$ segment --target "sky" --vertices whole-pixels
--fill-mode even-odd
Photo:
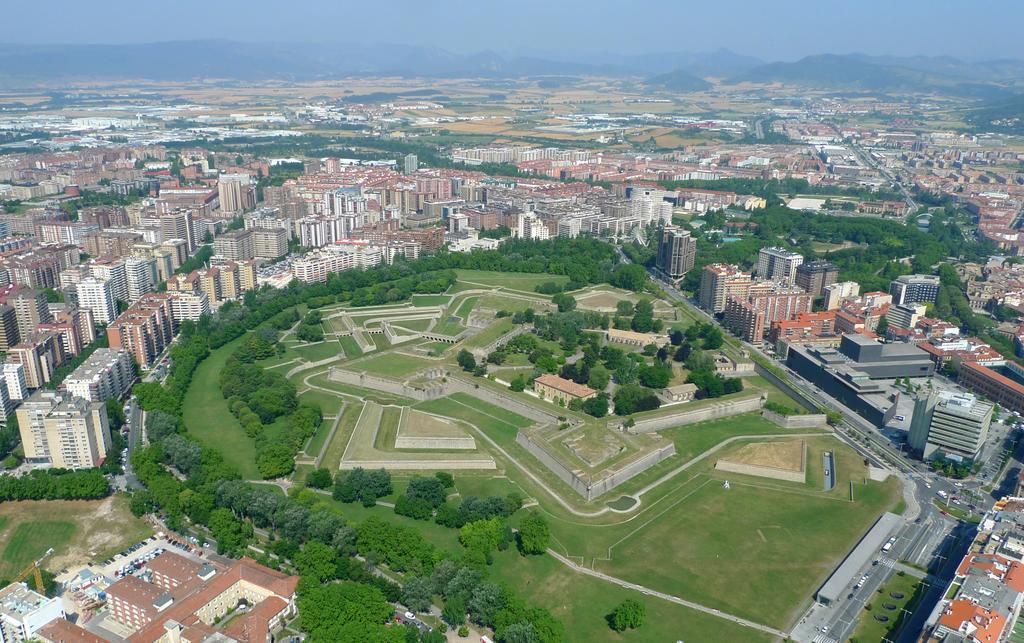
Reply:
[[[810,54],[859,52],[876,55],[951,55],[965,59],[1024,58],[1024,39],[1019,36],[1024,20],[1024,2],[1017,0],[573,0],[301,0],[289,2],[262,0],[176,0],[170,3],[141,0],[56,0],[0,3],[0,43],[124,43],[217,38],[244,41],[424,44],[463,54],[487,50],[510,54],[604,52],[627,54],[713,51],[723,48],[768,60],[793,60]]]

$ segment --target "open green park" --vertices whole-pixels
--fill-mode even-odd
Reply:
[[[423,338],[394,346],[375,341],[373,352],[361,351],[350,335],[329,335],[322,348],[288,343],[285,356],[268,360],[266,366],[288,374],[303,401],[321,406],[325,422],[300,454],[336,473],[348,458],[375,460],[385,457],[443,461],[463,454],[394,449],[394,439],[403,413],[410,409],[453,420],[475,438],[478,447],[464,457],[493,459],[496,470],[453,471],[458,496],[518,493],[549,521],[552,550],[583,567],[778,629],[789,629],[809,602],[816,588],[881,513],[894,507],[900,498],[896,480],[869,482],[863,460],[823,429],[787,431],[752,413],[660,430],[658,434],[675,445],[676,453],[604,495],[588,502],[515,441],[518,432],[535,428],[534,421],[479,394],[460,392],[425,401],[336,381],[329,376],[331,366],[402,381],[435,365],[456,373],[455,355],[461,347],[482,347],[513,328],[504,316],[440,353],[433,353],[434,342]],[[490,574],[515,586],[550,608],[576,639],[766,641],[768,634],[579,572],[550,556],[523,558],[513,552],[498,553]],[[216,350],[200,364],[184,403],[184,421],[189,432],[205,445],[220,451],[248,479],[256,480],[255,449],[213,383],[240,339]],[[501,289],[526,293],[542,282],[559,280],[550,276],[459,271],[459,280],[448,294],[419,296],[409,308],[443,306],[440,322],[465,323],[472,310],[494,310],[505,304]],[[805,432],[810,464],[806,483],[794,483],[714,470],[715,459],[745,444]],[[415,525],[434,545],[457,552],[457,531],[396,515],[389,506],[340,505],[321,493],[317,502],[327,503],[355,523],[374,515],[395,524]],[[478,386],[583,424],[592,432],[609,431],[610,418],[600,420],[547,403],[487,379],[476,379]],[[604,616],[626,597],[641,600],[648,609],[648,623],[637,632],[617,634],[608,629]],[[822,472],[814,469],[824,449],[837,453],[838,485],[828,493],[821,490]],[[741,396],[760,395],[793,406],[797,404],[761,377],[749,377]],[[393,470],[396,494],[414,472]],[[297,484],[311,468],[305,465],[292,476]],[[494,294],[458,293],[491,286]],[[709,400],[688,403],[687,409],[715,402]],[[591,299],[604,306],[603,291]],[[380,412],[367,418],[367,406]],[[400,314],[390,323],[403,326]]]

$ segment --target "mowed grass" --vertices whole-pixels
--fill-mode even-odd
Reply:
[[[448,295],[413,294],[411,298],[411,304],[414,306],[418,306],[422,307],[429,306],[447,305],[452,297]]]
[[[456,273],[460,282],[468,283],[469,288],[483,286],[500,287],[533,293],[538,285],[550,282],[561,284],[568,283],[569,277],[562,275],[551,275],[539,273],[509,273],[461,269],[457,269]]]
[[[416,357],[392,352],[379,355],[351,365],[351,369],[388,377],[405,377],[434,364]]]
[[[352,336],[340,336],[338,339],[339,343],[344,354],[347,359],[354,359],[362,355],[363,352],[358,343]]]
[[[513,329],[514,325],[509,317],[497,320],[486,328],[468,338],[464,342],[464,346],[468,348],[482,348],[488,345]]]
[[[345,406],[341,413],[337,428],[332,438],[326,447],[325,453],[321,466],[333,472],[339,469],[341,460],[363,407],[362,403],[354,402]]]
[[[256,451],[253,441],[247,436],[239,423],[229,410],[219,387],[219,376],[228,358],[248,335],[244,335],[215,350],[199,364],[184,399],[183,408],[183,420],[189,434],[202,444],[220,452],[228,463],[236,467],[244,479],[260,479],[256,464]]]
[[[63,520],[39,520],[19,523],[9,535],[3,549],[2,559],[5,573],[17,573],[45,554],[48,548],[63,549],[76,533],[76,526],[74,522]]]
[[[901,576],[896,574],[884,585],[880,594],[875,594],[871,599],[872,610],[861,611],[859,623],[850,640],[868,642],[897,639],[905,620],[904,608],[913,613],[915,605],[921,599],[922,581],[910,575]],[[889,621],[884,623],[880,622],[874,618],[874,614],[883,614],[889,617]],[[899,599],[891,597],[891,593],[903,594],[903,598]],[[896,607],[891,610],[885,608],[886,604]]]
[[[596,568],[618,577],[725,610],[755,621],[782,628],[788,627],[811,594],[881,513],[895,505],[899,494],[897,481],[863,483],[867,471],[856,453],[831,438],[810,439],[812,461],[827,447],[837,451],[840,483],[829,493],[812,490],[815,483],[798,484],[710,471],[714,458],[700,464],[704,471],[693,476],[683,488],[672,493],[632,523],[595,530],[571,528],[564,520],[553,523],[553,531],[569,552],[593,557]],[[850,480],[854,482],[854,501],[848,498]],[[659,566],[650,565],[651,556],[658,556]],[[730,480],[730,489],[723,488],[724,479]]]
[[[419,403],[414,408],[423,411],[468,422],[487,434],[498,443],[504,445],[512,443],[519,429],[528,427],[533,423],[525,417],[462,393],[456,393],[452,395]]]
[[[531,603],[546,607],[566,627],[567,641],[624,641],[628,642],[717,641],[731,643],[755,643],[773,640],[767,634],[657,598],[647,596],[605,581],[578,573],[548,555],[523,557],[513,549],[495,554],[495,563],[489,568],[491,576],[512,586]],[[622,633],[615,632],[608,626],[606,615],[626,599],[638,600],[645,606],[646,618],[642,627]]]
[[[301,345],[294,348],[293,351],[306,360],[312,362],[323,360],[330,358],[338,358],[342,357],[342,348],[338,342],[332,338],[325,341],[318,343],[306,345]]]
[[[337,415],[344,401],[340,395],[326,392],[316,389],[309,389],[298,396],[300,403],[305,403],[319,406],[325,418]],[[324,424],[329,424],[329,421],[325,420]]]

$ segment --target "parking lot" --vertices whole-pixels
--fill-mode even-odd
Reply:
[[[176,540],[171,540],[166,537],[154,536],[117,554],[100,565],[99,569],[92,570],[116,581],[125,575],[142,569],[147,562],[164,551],[171,551],[175,553],[197,561],[202,561],[207,552],[201,545],[192,545]]]

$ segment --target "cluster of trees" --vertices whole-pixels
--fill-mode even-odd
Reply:
[[[309,437],[313,435],[322,422],[322,413],[318,406],[298,403],[295,385],[281,374],[264,369],[252,362],[266,354],[267,331],[276,335],[272,329],[262,329],[255,334],[257,339],[244,342],[228,359],[220,375],[220,390],[228,402],[229,409],[239,421],[248,436],[255,441],[257,449],[257,469],[265,479],[276,478],[293,471],[295,455]],[[263,426],[272,423],[283,416],[288,416],[283,431],[276,432],[272,440],[268,438]]]
[[[361,468],[356,468],[348,471],[341,471],[335,476],[332,497],[340,502],[351,503],[358,500],[366,507],[374,506],[379,498],[390,495],[393,490],[390,474],[385,469],[380,469],[367,471]]]
[[[634,599],[627,599],[618,605],[608,616],[608,621],[611,628],[619,632],[623,632],[629,629],[635,629],[642,626],[646,617],[646,610],[644,604]]]
[[[18,477],[7,475],[0,476],[0,501],[35,500],[70,500],[97,499],[109,495],[110,489],[107,479],[99,469],[90,469],[73,471],[62,469],[47,469],[33,471]]]
[[[322,316],[319,310],[310,310],[303,319],[301,323],[296,330],[296,334],[297,338],[305,342],[316,342],[323,341],[324,337],[324,333],[321,324]]]
[[[764,409],[784,416],[791,416],[804,414],[804,411],[773,401],[767,401],[764,405]]]
[[[447,496],[447,487],[454,484],[450,477],[445,479],[438,476],[429,477],[425,476],[413,476],[410,480],[405,492],[396,500],[394,510],[396,514],[410,517],[421,520],[428,520],[441,505],[445,503]]]
[[[494,629],[498,641],[505,643],[521,642],[554,643],[564,640],[564,628],[543,608],[529,606],[509,588],[487,580],[485,575],[479,568],[445,559],[433,569],[431,573],[409,579],[403,588],[401,601],[414,611],[425,611],[429,606],[433,596],[438,595],[444,599],[442,617],[449,626],[456,628],[461,626],[468,620],[480,626]]]
[[[461,349],[457,355],[457,363],[464,371],[472,373],[479,376],[485,375],[487,371],[486,363],[478,364],[474,355],[469,351],[465,349]]]
[[[716,372],[714,361],[712,357],[704,351],[696,350],[691,353],[684,364],[690,371],[686,381],[693,384],[698,388],[694,396],[699,399],[716,398],[725,395],[742,391],[744,386],[741,378],[726,378]]]
[[[694,292],[698,289],[702,266],[722,261],[750,269],[761,247],[780,245],[799,252],[808,258],[825,258],[839,265],[839,280],[860,282],[862,291],[886,290],[890,281],[900,275],[913,272],[930,273],[933,266],[951,256],[972,260],[989,256],[995,250],[991,243],[975,240],[972,235],[965,235],[953,215],[935,214],[927,232],[897,221],[833,216],[795,211],[781,205],[773,205],[765,209],[751,213],[750,221],[758,225],[752,235],[731,243],[721,243],[698,236],[697,262],[682,283],[683,289]],[[815,242],[839,244],[848,241],[857,244],[852,247],[820,252],[814,246]],[[641,253],[637,250],[637,256],[649,263],[654,258],[649,252]],[[909,263],[900,262],[904,257],[912,257]],[[626,248],[627,255],[637,249]]]
[[[622,300],[617,303],[616,314],[614,321],[614,328],[622,330],[631,330],[644,333],[661,331],[663,327],[663,320],[654,318],[654,310],[652,301],[643,299],[634,304],[628,300]]]

